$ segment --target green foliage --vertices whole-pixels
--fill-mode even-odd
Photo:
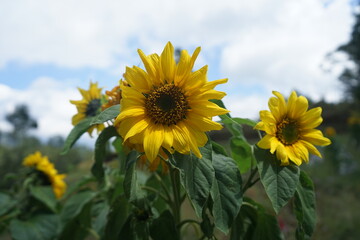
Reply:
[[[91,123],[91,125],[104,123],[104,122],[115,119],[119,114],[120,112],[120,105],[115,105],[108,108],[103,111],[98,115],[95,117]]]
[[[57,202],[55,196],[51,187],[49,186],[31,186],[30,188],[30,192],[33,197],[44,204],[55,213],[57,212]]]
[[[310,239],[314,230],[316,217],[314,188],[310,178],[296,166],[280,166],[276,156],[257,148],[249,143],[243,132],[243,126],[254,127],[256,123],[250,119],[233,118],[228,114],[220,116],[222,123],[232,135],[229,141],[229,146],[223,146],[211,140],[199,148],[202,155],[201,160],[193,154],[170,153],[163,149],[168,157],[159,154],[160,167],[155,172],[147,171],[145,166],[139,167],[144,161],[144,153],[133,150],[129,152],[125,150],[122,139],[111,122],[119,113],[121,106],[117,105],[107,109],[96,116],[83,120],[73,128],[64,143],[62,152],[64,159],[57,158],[59,162],[66,161],[66,157],[78,149],[73,147],[77,140],[93,125],[107,122],[108,126],[98,135],[94,148],[94,163],[87,154],[91,167],[91,174],[79,174],[78,179],[70,180],[69,188],[61,199],[56,199],[51,186],[38,185],[40,181],[35,181],[36,174],[29,175],[29,170],[19,174],[19,183],[9,193],[0,193],[0,219],[3,223],[0,227],[0,231],[7,230],[14,239],[107,239],[111,240],[122,239],[160,239],[186,239],[188,235],[195,239],[221,239],[227,234],[231,240],[240,239],[284,239],[277,220],[271,207],[278,213],[291,199],[298,225],[295,235],[298,239]],[[269,209],[256,202],[246,194],[260,180],[271,202]],[[58,140],[46,149],[56,148]],[[222,107],[222,101],[213,101]],[[55,151],[50,151],[55,159]],[[119,161],[111,161],[115,157]]]
[[[203,208],[209,196],[210,192],[215,176],[215,171],[212,164],[212,148],[209,142],[200,150],[204,158],[199,159],[195,156],[191,154],[189,155],[183,155],[176,152],[170,159],[171,164],[176,168],[180,170],[181,177],[181,181],[182,185],[186,191],[193,206],[197,215],[200,216]]]
[[[96,177],[99,182],[102,182],[104,177],[104,172],[103,163],[106,156],[106,144],[109,139],[118,135],[116,131],[115,127],[108,127],[101,132],[96,141],[95,146],[95,162],[91,170],[91,171],[95,177]]]
[[[234,160],[228,157],[215,153],[213,153],[212,161],[215,172],[215,179],[212,186],[211,191],[211,196],[213,203],[212,210],[215,224],[219,229],[225,233],[227,233],[240,209],[242,201],[242,192],[241,185],[242,181],[240,173],[237,168]]]
[[[294,195],[299,179],[300,172],[298,167],[294,165],[280,166],[280,161],[276,159],[275,155],[272,154],[268,151],[256,148],[255,150],[255,154],[258,164],[258,170],[260,175],[261,181],[265,188],[265,190],[272,203],[272,205],[276,213],[279,213],[280,210]]]
[[[49,240],[53,239],[57,236],[60,223],[58,215],[43,214],[39,214],[32,217],[28,219],[24,220],[13,219],[10,224],[10,229],[11,235],[14,240],[31,240],[35,239],[44,240]]]
[[[314,186],[311,179],[310,179],[305,172],[301,171],[300,176],[299,182],[296,189],[294,201],[294,211],[296,215],[298,222],[298,226],[296,230],[296,235],[297,239],[311,239],[315,226],[316,222],[315,199]]]
[[[65,141],[64,146],[62,152],[62,154],[67,154],[76,141],[80,138],[82,134],[83,134],[88,130],[91,125],[92,127],[92,122],[95,117],[88,117],[90,118],[86,118],[78,123],[71,131]]]

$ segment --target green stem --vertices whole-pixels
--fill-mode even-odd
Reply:
[[[170,174],[172,186],[174,202],[173,210],[174,220],[175,218],[175,223],[177,226],[180,222],[181,218],[181,209],[180,188],[180,174],[178,169],[174,168],[170,165],[169,164],[170,170]]]
[[[166,196],[169,201],[171,202],[171,196],[168,189],[166,185],[162,179],[159,175],[158,173],[154,172],[155,177],[160,184],[165,193]]]
[[[142,189],[147,190],[153,192],[157,194],[163,199],[164,199],[165,202],[170,203],[171,203],[171,198],[168,198],[164,195],[160,193],[157,189],[150,187],[146,186],[142,186]]]
[[[257,172],[257,167],[253,168],[252,167],[251,172],[249,178],[248,178],[246,183],[245,184],[243,188],[243,193],[245,193],[245,191],[256,183],[259,179],[258,179],[253,182],[252,180],[256,174]]]

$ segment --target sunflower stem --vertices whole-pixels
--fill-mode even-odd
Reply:
[[[181,201],[180,196],[180,175],[179,170],[170,166],[170,174],[172,186],[174,202],[173,210],[174,220],[175,218],[175,223],[177,226],[180,222],[181,218]]]
[[[259,179],[257,179],[254,181],[252,181],[257,172],[257,167],[253,168],[251,168],[251,172],[249,177],[248,177],[247,181],[244,186],[243,189],[243,193],[245,193],[245,191],[256,183]]]

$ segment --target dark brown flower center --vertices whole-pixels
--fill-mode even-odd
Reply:
[[[277,127],[276,135],[277,139],[285,145],[291,145],[297,142],[300,137],[299,128],[297,122],[288,118],[284,118],[281,123],[278,124]]]
[[[85,114],[87,117],[96,116],[99,111],[101,106],[101,102],[100,99],[94,99],[90,101],[87,106]]]
[[[144,94],[146,98],[145,107],[147,116],[156,124],[161,124],[170,126],[175,124],[181,120],[186,118],[186,114],[189,108],[188,103],[186,97],[179,87],[178,87],[173,84],[166,84],[155,89],[151,93]]]

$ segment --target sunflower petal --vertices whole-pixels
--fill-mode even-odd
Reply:
[[[301,139],[306,141],[312,144],[321,146],[325,146],[331,144],[331,140],[325,137],[324,137],[321,131],[316,129],[310,129],[312,130],[307,130],[307,131],[302,133],[302,135]]]
[[[144,137],[144,150],[147,157],[150,162],[152,162],[157,156],[164,139],[164,128],[160,125],[151,125],[145,130]]]

